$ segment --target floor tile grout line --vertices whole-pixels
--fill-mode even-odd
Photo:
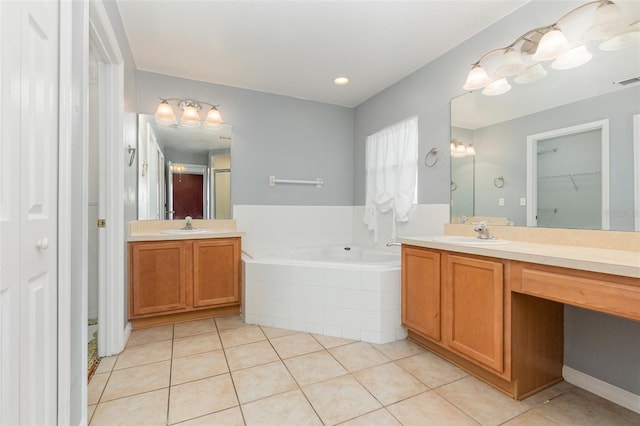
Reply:
[[[230,377],[238,405],[239,410],[242,418],[243,424],[246,426],[247,424],[245,416],[244,411],[241,404],[237,389],[229,363],[227,355],[226,350],[222,342],[222,338],[220,336],[220,340],[226,364],[227,364],[228,373]],[[217,322],[215,322],[216,328],[218,328]]]
[[[269,338],[267,340],[283,365],[289,374],[296,384],[299,391],[305,399],[317,417],[324,426],[326,424],[321,417],[317,411],[316,408],[309,399],[299,382],[291,372],[281,356],[278,352]],[[317,339],[310,333],[309,334],[317,343]],[[319,341],[320,347],[324,347]],[[308,355],[307,353],[303,355]]]
[[[171,397],[171,393],[173,373],[173,356],[174,352],[175,334],[175,324],[173,324],[172,330],[172,334],[171,355],[169,369],[169,384],[167,394],[167,406],[165,418],[165,424],[169,424],[170,407]]]

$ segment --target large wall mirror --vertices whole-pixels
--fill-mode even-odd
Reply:
[[[469,217],[495,218],[496,223],[565,228],[606,229],[632,231],[640,228],[640,215],[634,202],[640,183],[637,178],[640,159],[636,138],[640,138],[640,130],[634,127],[634,115],[640,114],[640,50],[637,45],[617,51],[601,51],[592,48],[593,59],[582,67],[566,70],[550,70],[544,79],[528,84],[513,84],[510,92],[497,96],[487,96],[478,91],[470,92],[451,100],[451,137],[475,148],[472,164],[469,159],[452,157],[452,222],[459,223]],[[473,165],[472,178],[468,176]]]
[[[231,219],[231,125],[224,124],[217,128],[193,127],[185,127],[178,124],[169,126],[156,123],[154,116],[139,114],[138,121],[138,220],[161,219],[182,219],[188,216],[198,219]]]

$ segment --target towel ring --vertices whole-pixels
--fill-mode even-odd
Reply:
[[[505,183],[505,181],[503,176],[500,176],[494,179],[494,186],[497,188],[503,188]]]
[[[136,154],[136,148],[135,148],[130,145],[128,145],[128,152],[130,156],[128,165],[130,168],[133,164],[134,159]]]
[[[426,167],[430,168],[435,166],[438,162],[438,152],[437,148],[434,147],[426,154],[424,162]]]

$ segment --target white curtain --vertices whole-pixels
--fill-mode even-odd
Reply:
[[[374,242],[378,241],[377,230],[377,212],[393,211],[393,232],[392,237],[396,238],[395,223],[408,221],[410,212],[415,205],[415,198],[417,181],[418,147],[418,124],[417,117],[413,117],[384,129],[366,138],[366,192],[365,211],[363,219],[369,230],[374,231]]]

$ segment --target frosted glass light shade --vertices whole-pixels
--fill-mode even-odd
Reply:
[[[609,1],[607,4],[600,6],[596,9],[594,19],[591,27],[582,35],[583,39],[587,41],[594,40],[601,40],[612,37],[623,30],[623,28],[627,26],[628,22],[624,14],[617,5]]]
[[[640,43],[640,21],[628,27],[623,32],[612,37],[604,41],[599,45],[599,49],[606,51],[610,51],[622,49],[635,45]]]
[[[559,30],[555,29],[546,33],[541,39],[535,52],[532,58],[535,61],[545,61],[553,59],[570,49],[570,45],[565,35]]]
[[[521,84],[526,84],[535,82],[540,80],[548,75],[548,71],[542,66],[543,65],[539,63],[529,67],[522,71],[519,75],[514,78],[514,82]]]
[[[470,143],[469,147],[468,145],[465,151],[465,154],[469,156],[474,156],[476,155],[475,148]]]
[[[502,78],[491,83],[484,88],[482,92],[484,95],[491,96],[495,96],[503,94],[508,92],[511,88],[511,86],[505,78]]]
[[[526,68],[526,66],[520,53],[513,49],[509,49],[502,55],[500,59],[500,63],[494,74],[497,77],[507,77],[518,74]]]
[[[175,116],[172,108],[166,101],[162,101],[159,105],[155,113],[155,118],[158,123],[166,125],[171,125],[176,123]]]
[[[555,59],[551,65],[552,68],[558,70],[565,70],[575,68],[584,64],[590,61],[593,55],[587,50],[585,46],[580,46],[570,50],[562,54]]]
[[[482,66],[476,65],[469,71],[465,85],[463,87],[464,90],[470,91],[479,89],[485,87],[490,81],[487,73]]]
[[[200,117],[195,107],[191,103],[185,107],[181,120],[181,125],[188,127],[196,127],[200,126]]]
[[[204,125],[204,126],[209,128],[214,127],[219,127],[222,123],[223,125],[223,120],[220,113],[217,109],[216,107],[212,107],[209,111],[205,120]]]

